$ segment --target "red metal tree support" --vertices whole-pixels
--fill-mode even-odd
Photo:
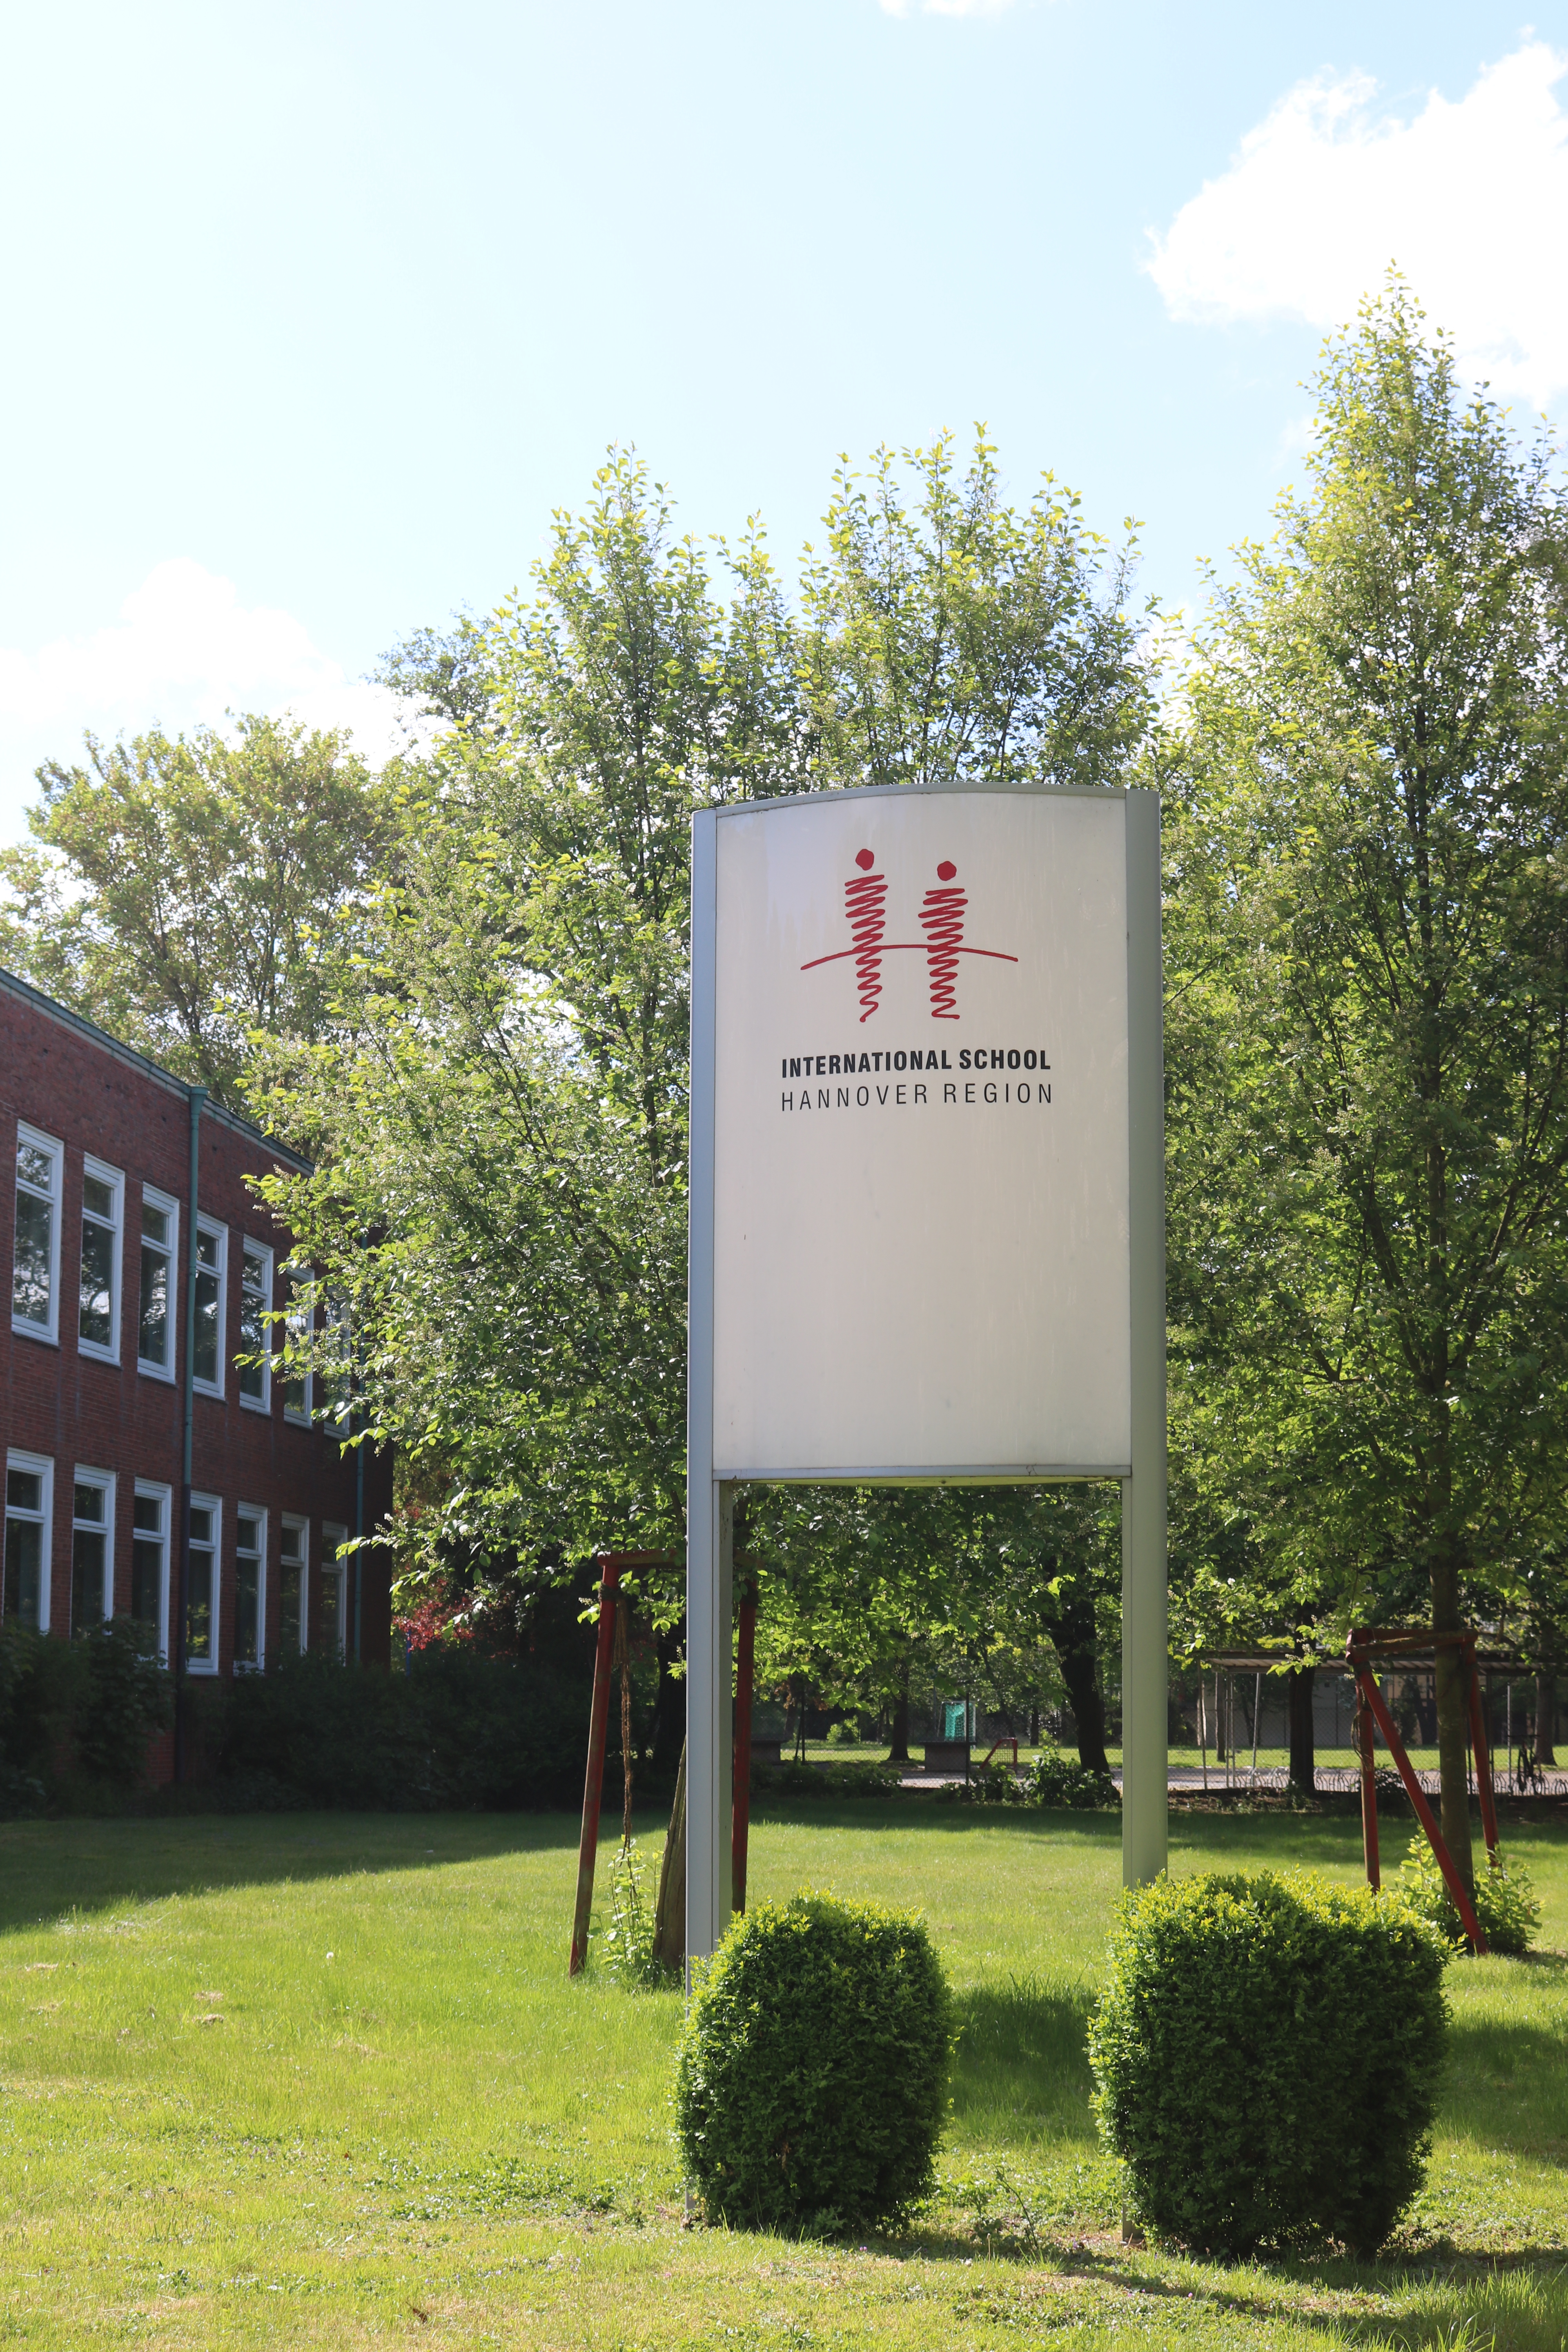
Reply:
[[[1484,1954],[1489,1948],[1471,1901],[1374,1678],[1373,1659],[1412,1657],[1437,1650],[1459,1649],[1467,1670],[1469,1727],[1488,1858],[1495,1856],[1499,1840],[1494,1794],[1476,1659],[1476,1638],[1473,1631],[1434,1634],[1426,1630],[1383,1633],[1372,1628],[1356,1628],[1347,1641],[1345,1656],[1354,1674],[1357,1692],[1355,1735],[1360,1763],[1364,1857],[1368,1882],[1375,1889],[1381,1885],[1374,1769],[1374,1730],[1381,1732],[1439,1866],[1458,1914],[1475,1951]]]

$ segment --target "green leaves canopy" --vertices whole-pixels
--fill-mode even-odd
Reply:
[[[28,815],[34,842],[0,852],[0,955],[40,987],[237,1109],[252,1031],[319,1038],[328,1026],[334,959],[392,852],[399,770],[374,780],[341,735],[255,716],[241,719],[236,740],[207,729],[173,740],[156,730],[108,747],[89,736],[85,767],[48,762],[39,772],[43,800]]]
[[[1220,593],[1187,692],[1170,839],[1173,1393],[1187,1471],[1217,1530],[1244,1520],[1251,1570],[1310,1613],[1395,1614],[1426,1588],[1439,1628],[1483,1593],[1502,1591],[1561,1525],[1568,1333],[1568,533],[1545,445],[1521,451],[1495,406],[1463,394],[1397,281],[1326,356],[1308,498],[1284,499],[1273,544],[1242,550],[1239,581]],[[1463,1763],[1457,1697],[1439,1686],[1445,1791],[1457,1807]]]
[[[314,1183],[279,1183],[276,1196],[351,1313],[364,1412],[405,1460],[420,1555],[499,1581],[598,1546],[678,1552],[684,1538],[685,1188],[689,819],[692,807],[846,782],[892,781],[918,755],[926,772],[1110,774],[1148,700],[1118,566],[1100,583],[1098,548],[1055,492],[1016,517],[1002,506],[984,445],[960,495],[947,443],[914,456],[921,504],[906,514],[886,455],[876,462],[881,545],[868,554],[848,477],[829,516],[831,552],[810,571],[802,620],[790,612],[759,531],[711,553],[673,534],[668,500],[637,459],[613,454],[582,517],[562,515],[531,589],[444,641],[426,634],[390,658],[385,674],[455,720],[398,847],[397,882],[378,899],[375,931],[338,999],[348,1049],[275,1056],[264,1108],[321,1160]],[[679,1573],[648,1579],[658,1609],[679,1608]]]

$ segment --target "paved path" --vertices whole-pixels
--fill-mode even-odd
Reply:
[[[1227,1781],[1223,1767],[1210,1765],[1206,1780],[1200,1768],[1172,1767],[1168,1773],[1168,1788],[1174,1792],[1244,1793],[1252,1789],[1282,1792],[1289,1784],[1285,1769],[1259,1769],[1255,1777],[1245,1764],[1235,1769]],[[1315,1777],[1319,1793],[1355,1793],[1359,1788],[1359,1776],[1354,1768],[1319,1767]],[[900,1774],[900,1787],[917,1790],[963,1782],[963,1773],[914,1769]],[[1532,1793],[1561,1797],[1568,1796],[1568,1769],[1544,1769]],[[1419,1769],[1415,1775],[1424,1793],[1434,1798],[1439,1793],[1439,1775],[1436,1769]],[[1497,1792],[1503,1797],[1516,1793],[1510,1783],[1500,1770]],[[1379,1773],[1394,1770],[1381,1753],[1378,1759]],[[1123,1776],[1119,1767],[1111,1774],[1120,1788]],[[1472,1796],[1477,1792],[1473,1775],[1470,1783]]]

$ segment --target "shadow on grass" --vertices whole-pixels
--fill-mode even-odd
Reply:
[[[566,1853],[577,1845],[579,1821],[570,1814],[373,1814],[313,1811],[170,1819],[65,1820],[0,1822],[0,1932],[43,1925],[70,1914],[236,1887],[438,1867],[516,1854]],[[637,1835],[651,1836],[664,1828],[664,1817],[649,1814],[637,1822]]]
[[[1439,2107],[1439,2128],[1457,2138],[1552,2163],[1568,2161],[1568,2044],[1560,2027],[1459,2010],[1451,2021],[1448,2062]],[[1537,1976],[1531,1990],[1541,1989]]]
[[[933,1792],[920,1790],[877,1798],[802,1798],[771,1795],[753,1799],[751,1819],[796,1827],[822,1825],[875,1831],[931,1832],[951,1839],[998,1832],[1029,1842],[1072,1832],[1099,1846],[1119,1847],[1121,1835],[1120,1815],[994,1805],[960,1804],[943,1801]]]
[[[1362,1864],[1362,1841],[1359,1817],[1238,1813],[1173,1813],[1169,1823],[1172,1861],[1179,1866],[1189,1859],[1203,1869],[1231,1867],[1238,1850],[1275,1866]],[[1384,1855],[1384,1869],[1397,1867],[1398,1853]]]
[[[958,2307],[959,2315],[1019,2327],[1116,2320],[1117,2304],[1093,2294],[1098,2287],[1142,2305],[1163,2303],[1256,2326],[1289,2321],[1335,2344],[1357,2343],[1412,2352],[1561,2352],[1568,2339],[1568,2271],[1560,2250],[1522,2250],[1497,2256],[1460,2255],[1448,2246],[1420,2254],[1396,2243],[1377,2262],[1358,2262],[1342,2254],[1260,2256],[1231,2264],[1159,2246],[1138,2253],[1047,2221],[1043,2229],[996,2213],[973,2232],[929,2228],[886,2242],[889,2251],[970,2266],[977,2251],[1004,2261],[1014,2274],[971,2275]]]
[[[1094,1990],[1086,1983],[1029,1976],[969,1989],[955,1998],[961,2031],[953,2070],[953,2118],[958,2128],[992,2145],[1037,2141],[1040,2137],[1095,2143],[1096,2130],[1089,2105],[1091,2080],[1087,2053],[1087,2028]]]

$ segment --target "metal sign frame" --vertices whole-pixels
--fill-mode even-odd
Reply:
[[[1131,789],[1114,795],[1125,803],[1131,1390],[1131,1463],[1120,1471],[1122,1506],[1123,1883],[1143,1884],[1164,1870],[1167,1855],[1167,1636],[1163,1099],[1159,795]],[[687,1958],[713,1951],[731,1918],[731,1703],[734,1481],[714,1475],[714,1284],[719,826],[730,816],[765,814],[787,824],[791,812],[853,800],[884,802],[926,790],[956,796],[966,788],[945,785],[802,795],[696,812],[692,840],[688,1451],[688,1748]],[[946,1474],[933,1464],[918,1483],[1049,1483],[1047,1471]],[[985,783],[967,787],[970,793],[1107,798],[1110,789]],[[853,1483],[892,1483],[871,1469]]]

